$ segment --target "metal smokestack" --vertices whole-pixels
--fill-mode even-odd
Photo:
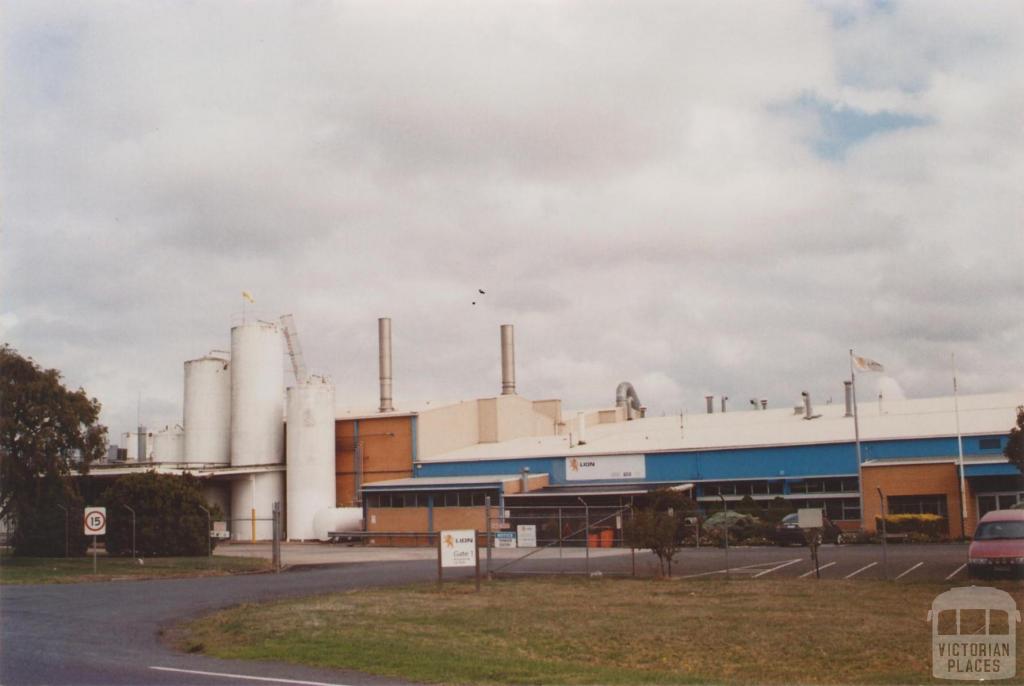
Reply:
[[[706,404],[706,410],[707,414],[714,414],[714,396],[712,395],[705,396]]]
[[[380,403],[379,412],[390,412],[394,410],[392,396],[392,362],[391,339],[391,318],[378,318],[379,350]]]
[[[502,395],[516,395],[515,382],[515,357],[513,325],[506,324],[500,326],[501,352],[502,380]]]
[[[853,417],[852,383],[852,381],[844,381],[845,403],[845,417]]]

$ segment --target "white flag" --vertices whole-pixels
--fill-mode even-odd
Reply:
[[[882,364],[868,358],[857,356],[853,356],[854,367],[859,371],[864,372],[884,372],[884,368]]]

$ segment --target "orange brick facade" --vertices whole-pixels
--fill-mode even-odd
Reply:
[[[945,496],[949,522],[949,536],[957,539],[963,535],[961,524],[961,505],[958,466],[954,463],[918,464],[903,465],[864,466],[862,489],[864,496],[864,510],[863,526],[865,530],[874,532],[876,528],[876,517],[881,514],[878,488],[887,497],[893,496],[934,494]],[[977,512],[974,497],[968,481],[966,494],[967,506],[966,530],[969,534],[973,532],[977,521]]]
[[[411,477],[413,456],[413,417],[402,416],[344,420],[338,420],[335,425],[336,501],[338,507],[350,507],[358,504],[356,451],[358,447],[362,455],[362,479],[363,483]]]

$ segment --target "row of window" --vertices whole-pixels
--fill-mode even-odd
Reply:
[[[947,499],[944,494],[929,494],[927,495],[887,496],[887,504],[888,514],[894,515],[899,514],[931,514],[944,517],[948,517]]]
[[[990,511],[999,510],[1010,509],[1019,503],[1024,503],[1024,492],[1006,493],[986,495],[979,495],[977,499],[979,518]]]
[[[855,520],[860,519],[860,509],[859,498],[830,498],[821,500],[811,499],[796,499],[789,501],[798,508],[808,508],[823,509],[827,517],[832,521],[845,520]]]
[[[487,495],[491,496],[492,505],[497,506],[499,501],[497,491],[477,490],[479,491],[452,491],[401,493],[372,493],[366,495],[366,506],[372,508],[397,508],[456,507],[484,507]]]
[[[701,492],[702,496],[739,496],[780,495],[784,494],[783,480],[754,480],[752,481],[713,482],[700,483]],[[789,492],[793,494],[836,493],[856,493],[858,489],[858,481],[856,477],[843,477],[839,478],[810,478],[790,481]]]

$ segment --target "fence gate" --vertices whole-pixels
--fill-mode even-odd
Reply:
[[[486,529],[484,533],[486,556],[483,567],[488,576],[525,574],[636,575],[637,552],[625,545],[623,531],[631,515],[630,507],[608,506],[512,506],[502,508],[492,504],[488,498],[485,504]]]

